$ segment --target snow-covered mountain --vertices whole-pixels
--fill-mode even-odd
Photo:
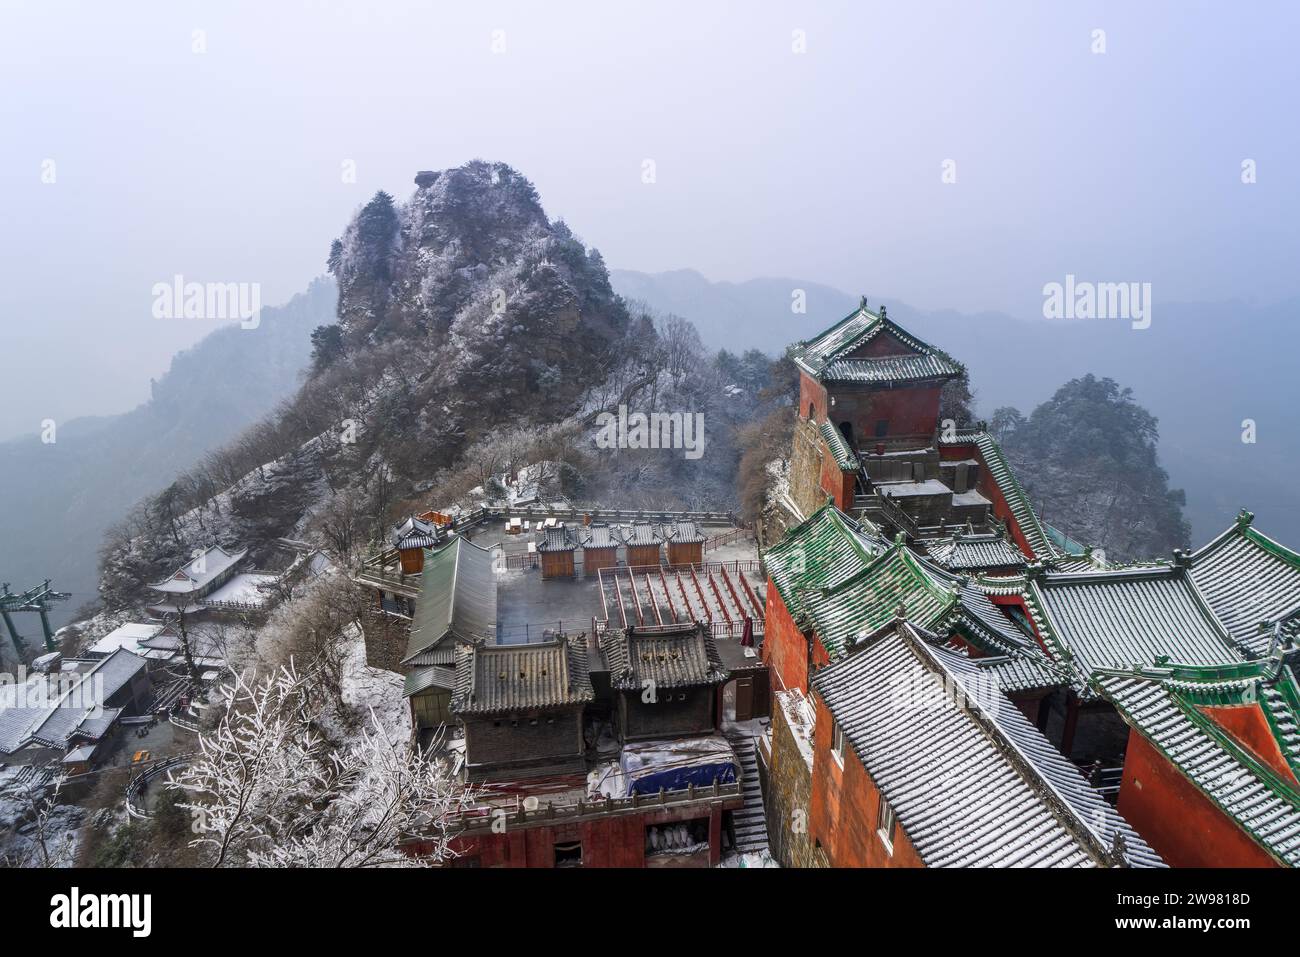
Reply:
[[[56,626],[68,622],[78,607],[95,597],[99,545],[106,528],[124,515],[136,500],[159,491],[210,449],[224,444],[296,390],[310,355],[310,330],[332,316],[336,293],[334,281],[324,277],[283,306],[263,309],[258,328],[223,327],[173,359],[169,372],[153,383],[151,399],[128,413],[59,422],[51,444],[34,435],[0,443],[0,481],[5,491],[5,508],[0,511],[0,578],[24,589],[49,576],[57,588],[72,594],[72,600],[53,606],[51,617]],[[15,621],[28,636],[40,634],[34,617],[16,616]]]
[[[587,249],[562,222],[548,220],[531,183],[505,164],[475,161],[453,170],[419,173],[413,194],[402,203],[380,192],[358,212],[329,251],[329,266],[338,283],[337,321],[315,330],[312,367],[301,388],[275,415],[209,455],[109,532],[100,593],[111,606],[128,605],[139,597],[140,585],[176,566],[199,546],[214,542],[252,547],[254,558],[278,536],[333,533],[346,524],[363,543],[379,539],[394,504],[430,487],[432,477],[451,466],[470,444],[501,427],[553,424],[584,410],[584,397],[622,361],[620,344],[633,325],[596,249]]]

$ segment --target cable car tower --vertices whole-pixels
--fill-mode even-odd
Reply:
[[[12,594],[9,583],[0,584],[0,613],[16,650],[21,654],[24,648],[23,641],[13,622],[11,614],[17,612],[36,612],[40,615],[46,651],[55,651],[53,633],[48,618],[49,602],[68,600],[72,595],[54,591],[48,578],[43,583],[20,594]]]

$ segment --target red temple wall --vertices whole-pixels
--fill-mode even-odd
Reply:
[[[777,589],[769,575],[766,591],[765,614],[765,633],[761,648],[762,659],[775,674],[774,690],[797,688],[806,692],[808,685],[808,642],[803,633],[794,622]]]
[[[1136,730],[1130,730],[1117,810],[1168,864],[1175,867],[1277,867],[1273,859],[1182,774]]]
[[[1239,743],[1278,774],[1294,784],[1300,784],[1281,751],[1263,713],[1257,704],[1232,706],[1202,706],[1199,710],[1221,727]]]
[[[814,736],[814,751],[809,828],[809,835],[820,844],[833,867],[924,867],[923,862],[904,831],[902,821],[896,826],[892,855],[877,832],[880,798],[879,792],[852,748],[846,745],[842,769],[830,752],[832,718],[824,702],[815,697],[817,715]]]

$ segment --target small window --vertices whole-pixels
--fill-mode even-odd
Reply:
[[[832,718],[831,729],[831,752],[833,757],[842,769],[844,762],[844,748],[845,740],[842,727]]]
[[[877,828],[878,835],[892,857],[897,823],[896,816],[892,808],[882,795],[879,800]]]
[[[887,419],[880,419],[875,424],[875,437],[884,437],[888,435],[889,427],[889,423]]]
[[[581,867],[583,859],[582,854],[582,845],[580,841],[558,843],[554,844],[555,867]]]

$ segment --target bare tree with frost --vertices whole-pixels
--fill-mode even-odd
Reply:
[[[450,846],[460,812],[475,805],[478,793],[455,778],[443,759],[390,739],[372,715],[372,728],[341,747],[332,749],[315,729],[310,676],[299,673],[291,663],[256,683],[239,676],[227,690],[227,711],[216,729],[200,738],[199,758],[171,776],[168,785],[185,791],[189,800],[180,804],[194,815],[195,846],[209,851],[211,866],[294,867],[369,867],[426,866],[455,856]],[[418,840],[422,854],[416,857],[403,851],[403,844]]]

